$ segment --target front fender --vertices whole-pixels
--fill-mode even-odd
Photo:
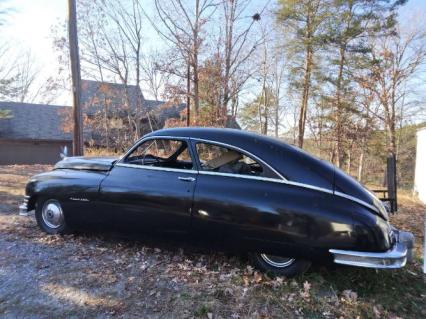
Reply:
[[[65,203],[69,201],[71,197],[86,197],[93,201],[97,200],[100,182],[105,178],[107,172],[91,171],[81,171],[73,170],[59,169],[32,176],[26,186],[25,193],[28,205],[28,211],[35,209],[36,202],[40,198],[54,198]]]

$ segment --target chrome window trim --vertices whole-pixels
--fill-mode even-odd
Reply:
[[[198,142],[203,142],[211,144],[214,144],[228,148],[230,148],[238,151],[253,158],[265,166],[269,168],[269,169],[283,180],[287,181],[288,180],[284,177],[276,170],[273,167],[257,156],[243,149],[236,146],[220,142],[205,139],[195,138],[191,138],[189,139]]]
[[[207,171],[200,171],[202,170],[198,171],[200,175],[206,175],[221,176],[237,178],[248,179],[266,181],[274,182],[279,183],[283,183],[284,181],[277,179],[259,176],[251,175],[247,175],[228,173],[221,172]]]
[[[117,166],[162,171],[180,172],[192,174],[213,175],[230,177],[265,181],[269,182],[280,183],[309,189],[335,195],[350,200],[366,207],[378,213],[380,213],[376,207],[364,201],[350,195],[337,191],[308,184],[290,181],[285,178],[275,169],[259,157],[239,147],[225,143],[212,140],[180,136],[150,136],[141,139],[122,156],[113,166]],[[165,168],[161,167],[145,166],[122,163],[123,159],[142,143],[154,139],[165,139],[182,140],[188,143],[190,140],[198,142],[203,142],[217,145],[237,150],[255,159],[267,167],[278,176],[281,179],[275,178],[235,174],[207,171],[199,171],[195,169],[190,170],[184,169]]]
[[[116,165],[120,163],[123,164],[122,162],[127,155],[128,155],[135,149],[143,143],[150,140],[155,139],[165,139],[182,140],[187,142],[188,143],[189,138],[185,137],[162,136],[161,136],[150,136],[141,139],[134,144],[126,153],[119,158],[115,164]]]
[[[150,166],[131,164],[121,163],[117,163],[115,166],[132,168],[143,169],[159,171],[165,171],[174,172],[185,173],[196,174],[199,172],[196,170],[180,169],[172,168],[160,167]]]

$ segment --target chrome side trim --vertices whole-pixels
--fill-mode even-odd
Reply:
[[[207,171],[199,171],[200,176],[201,175],[213,175],[229,177],[247,179],[264,181],[289,185],[310,189],[323,192],[330,194],[333,194],[333,191],[331,190],[306,184],[294,182],[286,180],[283,180],[272,178],[258,176],[246,175],[235,174],[219,172]]]
[[[267,163],[263,160],[257,156],[241,148],[231,145],[224,143],[211,140],[196,138],[190,138],[191,140],[199,142],[204,142],[217,145],[222,146],[236,150],[251,157],[255,159],[267,167],[278,176],[283,180],[288,180],[280,174],[280,173]]]
[[[345,194],[338,191],[336,191],[333,193],[337,196],[345,198],[358,203],[380,214],[380,211],[374,206],[364,201],[350,195]]]
[[[319,187],[312,185],[301,183],[289,181],[286,181],[283,183],[300,187],[314,190],[330,194],[333,194],[333,190],[320,187]]]
[[[161,171],[177,172],[182,173],[196,174],[199,172],[195,170],[180,169],[170,168],[160,167],[148,166],[132,164],[118,163],[114,165],[116,166],[133,168],[150,170]]]

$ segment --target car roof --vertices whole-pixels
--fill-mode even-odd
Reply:
[[[251,153],[260,158],[271,166],[287,179],[293,181],[312,185],[330,190],[333,190],[334,167],[330,163],[323,161],[296,147],[288,144],[279,139],[246,131],[236,129],[222,128],[184,127],[182,128],[169,128],[156,131],[144,136],[147,137],[162,136],[175,137],[182,137],[205,140],[227,144],[243,149]]]
[[[270,144],[293,151],[306,153],[303,150],[288,144],[276,138],[238,129],[224,128],[196,127],[181,127],[177,128],[168,128],[155,131],[145,136],[163,136],[184,137],[198,139],[202,139],[224,143],[249,150],[253,144],[257,144],[257,149],[261,143],[261,145]]]

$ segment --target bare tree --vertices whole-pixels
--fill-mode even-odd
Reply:
[[[224,0],[222,3],[222,13],[224,25],[224,34],[220,38],[219,46],[221,47],[223,59],[223,78],[222,82],[223,90],[223,95],[221,103],[222,114],[226,115],[228,112],[229,104],[231,101],[231,116],[236,117],[237,113],[237,97],[247,80],[258,70],[254,69],[249,69],[248,65],[253,54],[260,45],[265,42],[266,35],[264,31],[258,37],[255,31],[255,27],[257,23],[261,18],[270,1],[267,0],[259,12],[249,12],[250,5],[254,3],[252,0]]]
[[[30,51],[24,52],[24,54],[17,58],[16,69],[17,76],[17,80],[15,83],[17,90],[17,100],[20,102],[26,102],[33,103],[41,92],[42,86],[37,89],[35,89],[36,80],[40,73],[40,67],[37,66],[34,56],[32,55]]]
[[[199,88],[199,78],[200,56],[204,40],[204,36],[203,32],[204,28],[216,9],[218,4],[215,0],[194,0],[193,5],[189,5],[181,0],[154,0],[155,6],[158,17],[161,22],[162,28],[147,15],[146,16],[150,19],[153,26],[165,39],[175,47],[183,61],[191,67],[192,97],[193,95],[195,119],[199,116],[200,103]],[[180,74],[184,78],[185,71],[181,71]],[[179,71],[174,71],[175,75],[178,75]]]
[[[14,88],[11,86],[15,79],[15,74],[14,65],[9,64],[9,60],[10,48],[6,45],[2,45],[0,48],[0,97],[4,99],[14,95],[15,93]]]
[[[149,54],[144,56],[142,60],[141,70],[143,71],[142,80],[145,83],[149,90],[149,93],[153,96],[156,101],[159,101],[163,94],[165,87],[169,81],[170,77],[170,73],[166,72],[164,66],[168,64],[164,61],[166,57],[159,52],[155,50]]]
[[[365,80],[369,87],[376,96],[381,106],[381,113],[376,115],[383,121],[387,134],[387,150],[389,155],[396,156],[397,150],[397,137],[396,133],[397,125],[402,110],[407,102],[407,94],[409,93],[406,89],[407,85],[413,80],[416,74],[425,61],[426,57],[426,32],[422,30],[403,31],[399,30],[398,34],[386,36],[373,44],[372,49],[372,53],[373,65],[371,75]]]
[[[28,50],[18,48],[10,49],[6,46],[2,46],[0,50],[0,98],[23,103],[43,103],[48,104],[56,99],[59,93],[59,80],[46,74],[43,74],[42,70],[38,64],[35,56]]]
[[[81,26],[80,31],[81,35],[82,59],[84,65],[83,72],[90,78],[94,78],[103,82],[108,80],[121,83],[126,87],[133,85],[139,87],[142,80],[142,42],[143,38],[142,31],[142,7],[138,0],[132,0],[128,6],[114,1],[89,1],[81,0],[80,16]],[[140,120],[142,113],[143,98],[141,94],[137,94],[135,108],[132,110],[132,101],[126,88],[124,99],[129,124],[133,127],[134,139],[138,139],[141,134]],[[104,101],[104,112],[105,134],[109,136],[108,117],[111,112],[108,101]]]

